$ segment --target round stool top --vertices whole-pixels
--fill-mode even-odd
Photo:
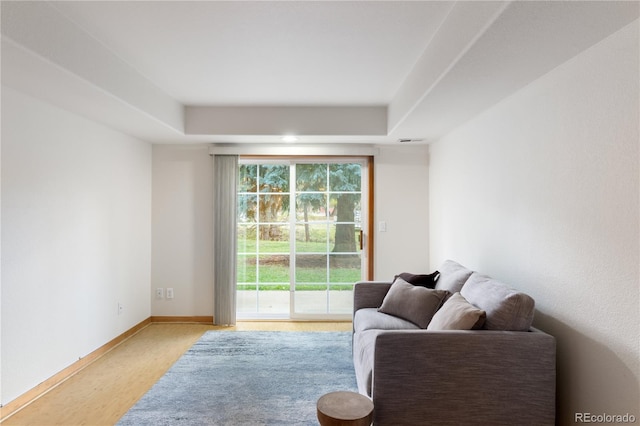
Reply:
[[[352,421],[363,420],[372,415],[374,406],[370,399],[358,393],[345,391],[336,391],[324,395],[317,401],[317,407],[318,413],[331,419],[337,420]]]

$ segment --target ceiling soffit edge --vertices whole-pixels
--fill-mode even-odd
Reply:
[[[301,107],[273,107],[185,107],[185,113],[186,135],[229,134],[254,135],[336,135],[387,136],[387,106],[369,106]]]

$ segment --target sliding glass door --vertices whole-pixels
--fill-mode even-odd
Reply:
[[[362,211],[361,194],[362,164],[352,163],[324,163],[296,164],[295,185],[296,206],[295,213],[294,275],[293,288],[295,314],[343,314],[352,312],[352,288],[354,283],[362,278],[362,259],[360,247]]]
[[[367,170],[366,159],[329,160],[242,160],[240,166],[238,202],[238,318],[347,318],[352,312],[353,283],[365,278],[367,256],[363,256],[363,227],[366,223],[367,201],[362,195]]]

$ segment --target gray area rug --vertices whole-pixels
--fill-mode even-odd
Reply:
[[[229,332],[209,331],[184,354],[150,390],[119,421],[119,426],[162,425],[317,425],[316,404],[319,397],[326,393],[339,390],[357,391],[351,353],[351,332],[269,332],[247,331]]]

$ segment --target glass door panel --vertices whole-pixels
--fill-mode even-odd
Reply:
[[[353,284],[361,279],[362,261],[359,251],[360,228],[356,229],[356,217],[360,218],[361,184],[362,165],[358,163],[316,163],[312,164],[296,164],[296,220],[294,301],[293,316],[319,315],[349,315],[352,311]],[[302,275],[314,278],[303,280]],[[313,253],[324,253],[321,257]]]
[[[305,253],[326,253],[329,238],[326,224],[311,224],[307,223],[302,225],[296,225],[296,252]]]
[[[263,316],[288,317],[290,310],[290,242],[289,210],[290,198],[289,189],[290,169],[288,164],[241,164],[239,170],[238,215],[238,266],[237,289],[237,311],[239,317],[254,317]]]

